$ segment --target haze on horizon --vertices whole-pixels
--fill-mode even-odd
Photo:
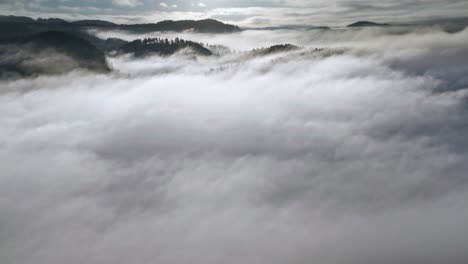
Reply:
[[[231,1],[223,0],[202,0],[198,1],[174,0],[159,1],[147,0],[102,0],[98,1],[90,0],[0,0],[0,14],[7,15],[21,15],[35,17],[56,17],[73,20],[80,19],[105,19],[122,23],[149,22],[155,22],[168,19],[193,19],[212,18],[247,27],[277,26],[288,25],[320,25],[329,26],[344,25],[359,20],[375,20],[381,22],[404,23],[421,20],[436,19],[446,19],[460,17],[466,17],[468,2],[463,0],[449,0],[445,1],[427,0],[416,1],[400,0],[375,1],[369,0],[337,0],[333,1],[319,0],[235,0]]]

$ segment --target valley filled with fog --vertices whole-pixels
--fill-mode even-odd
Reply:
[[[100,39],[117,38],[127,41],[148,37],[191,40],[214,52],[214,56],[199,56],[189,46],[169,56],[120,54],[105,56],[110,72],[93,72],[78,68],[65,73],[0,80],[0,262],[9,264],[154,263],[183,263],[206,264],[225,263],[410,264],[465,264],[468,254],[468,28],[451,32],[441,26],[419,26],[313,29],[257,29],[225,34],[187,32],[161,33],[132,33],[116,30],[91,29],[87,32]],[[49,51],[40,60],[41,65],[69,65]],[[273,51],[269,46],[291,43]]]

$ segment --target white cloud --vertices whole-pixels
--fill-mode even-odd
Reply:
[[[138,6],[142,4],[142,2],[138,0],[113,0],[113,3],[120,6],[134,7]]]
[[[173,4],[171,5],[164,2],[161,2],[160,5],[162,7],[168,9],[172,8],[173,9],[177,8],[178,6],[175,4]]]
[[[204,8],[208,6],[206,4],[202,2],[197,2],[199,3],[192,3],[191,6],[193,7]]]
[[[230,43],[237,37],[239,42],[260,45],[286,40],[304,43],[306,50],[257,58],[234,54],[219,58],[155,57],[137,60],[128,56],[110,60],[119,73],[107,76],[76,72],[67,75],[3,82],[0,97],[0,204],[1,212],[0,261],[13,264],[100,263],[226,263],[309,263],[313,261],[323,264],[392,263],[406,264],[421,263],[465,264],[468,230],[468,191],[467,92],[466,71],[468,30],[451,35],[436,28],[423,28],[402,32],[373,29],[315,31],[250,31],[232,35],[210,36],[212,41]],[[212,73],[210,69],[225,65],[228,70]],[[326,47],[324,51],[314,51],[314,47]]]

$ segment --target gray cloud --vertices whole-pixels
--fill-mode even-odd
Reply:
[[[130,20],[151,21],[157,21],[168,18],[173,19],[179,19],[207,17],[218,18],[251,26],[257,24],[255,21],[263,21],[259,24],[275,25],[282,24],[325,24],[337,25],[366,19],[390,22],[403,22],[431,18],[441,18],[465,16],[468,9],[468,4],[462,0],[439,1],[431,0],[410,1],[402,0],[373,1],[365,0],[348,0],[328,1],[318,0],[314,1],[292,0],[281,1],[277,0],[250,0],[222,1],[217,0],[195,1],[178,0],[164,1],[136,0],[108,0],[98,1],[90,0],[78,1],[70,0],[66,1],[60,0],[15,0],[1,0],[0,5],[3,14],[10,14],[29,15],[35,17],[47,17],[56,16],[69,19],[92,18],[105,18],[120,21],[119,15],[128,16]]]

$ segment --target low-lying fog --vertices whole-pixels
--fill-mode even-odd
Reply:
[[[0,82],[0,262],[8,264],[157,263],[191,263],[199,264],[218,263],[417,264],[465,264],[468,260],[468,45],[468,29],[453,34],[434,27],[409,30],[386,28],[359,29],[250,31],[229,35],[176,34],[183,38],[223,45],[241,51],[281,43],[293,43],[303,49],[261,57],[250,57],[240,52],[212,58],[195,58],[187,54],[139,59],[127,56],[108,59],[115,72],[106,75],[76,71],[71,74]],[[98,36],[136,38],[116,32],[95,32]]]

